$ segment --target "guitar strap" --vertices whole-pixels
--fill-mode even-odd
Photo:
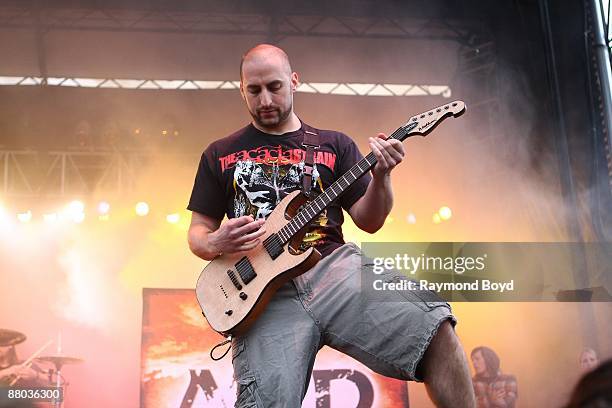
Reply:
[[[320,148],[319,135],[314,128],[304,125],[304,137],[302,145],[306,150],[302,180],[302,192],[309,198],[311,198],[312,176],[314,164],[314,150]]]

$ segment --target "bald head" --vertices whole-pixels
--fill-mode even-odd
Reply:
[[[248,51],[243,55],[240,66],[240,78],[243,79],[243,73],[245,65],[249,65],[253,64],[260,65],[275,65],[281,68],[281,70],[291,76],[292,71],[288,56],[281,48],[268,44],[259,44]]]
[[[280,134],[299,129],[301,123],[293,111],[293,95],[299,84],[298,74],[292,71],[287,54],[280,48],[267,44],[261,44],[251,49],[243,56],[241,64],[240,93],[253,120],[253,125],[262,131],[273,134]]]

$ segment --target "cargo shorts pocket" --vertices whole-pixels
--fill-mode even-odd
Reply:
[[[255,373],[250,370],[246,350],[246,339],[239,337],[233,339],[231,348],[232,354],[232,362],[234,370],[234,376],[237,387],[236,394],[236,399],[235,408],[242,408],[263,407],[262,403],[257,390],[257,383]]]
[[[417,289],[413,290],[406,289],[397,291],[402,297],[426,312],[430,311],[438,307],[446,307],[450,309],[450,305],[446,302],[436,293],[430,290],[418,288],[418,282],[414,281]],[[402,275],[393,275],[384,280],[387,282],[391,282],[398,283],[404,280],[406,281],[411,280]]]
[[[263,407],[260,401],[259,397],[257,393],[257,389],[256,380],[254,376],[245,376],[245,377],[237,379],[237,397],[235,405],[236,408],[246,408]]]

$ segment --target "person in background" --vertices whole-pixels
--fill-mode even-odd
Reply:
[[[487,408],[491,407],[508,408],[514,408],[518,397],[517,384],[515,376],[502,373],[500,369],[500,359],[492,349],[482,346],[472,350],[471,354],[471,358],[475,373],[473,380],[474,389],[478,408]]]
[[[612,359],[605,361],[595,368],[586,372],[576,385],[573,391],[569,403],[563,408],[612,408]]]
[[[22,366],[22,362],[18,359],[15,346],[10,346],[8,347],[0,347],[0,387],[7,387],[15,380],[15,386],[24,386],[33,383],[37,383],[39,380],[39,372],[43,371],[31,365]]]
[[[597,367],[599,360],[596,352],[591,348],[586,347],[582,350],[579,361],[582,374],[585,374],[590,371]]]

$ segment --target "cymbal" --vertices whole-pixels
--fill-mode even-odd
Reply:
[[[83,362],[84,360],[80,358],[65,356],[42,356],[35,359],[40,362],[51,363],[55,365],[59,369],[62,365],[67,364],[75,364]]]
[[[0,329],[0,347],[6,347],[15,345],[24,342],[27,338],[25,334],[16,331],[5,329]]]

